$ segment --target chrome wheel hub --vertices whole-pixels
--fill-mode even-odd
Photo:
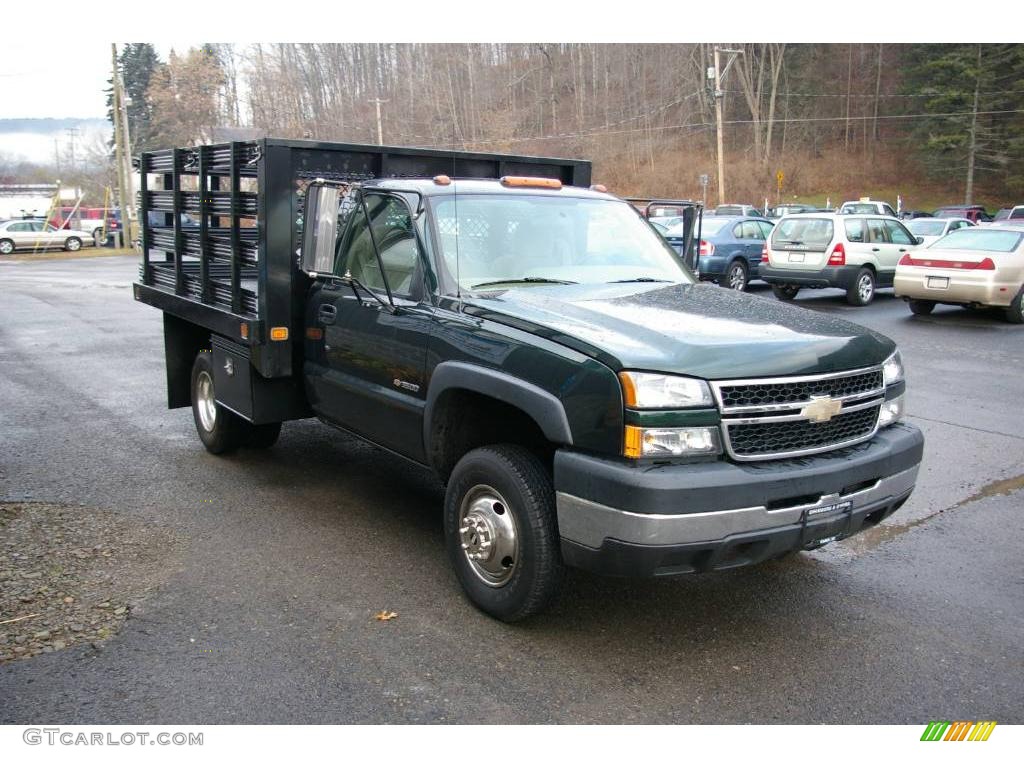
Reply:
[[[506,502],[496,490],[487,485],[477,485],[466,494],[461,505],[458,529],[461,549],[473,571],[483,582],[493,587],[502,586],[510,580],[517,566],[518,554],[518,540],[515,520]]]
[[[858,293],[862,301],[868,301],[871,297],[873,293],[873,288],[872,279],[867,275],[863,275],[858,282]]]
[[[203,429],[207,432],[212,432],[216,424],[216,403],[214,397],[214,389],[212,379],[208,372],[202,370],[197,377],[197,389],[196,398],[197,410]]]
[[[737,265],[732,267],[729,273],[729,283],[731,289],[738,290],[743,289],[744,277],[742,268]]]

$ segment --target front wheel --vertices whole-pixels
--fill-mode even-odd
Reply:
[[[82,239],[75,237],[70,237],[66,239],[64,245],[64,249],[71,252],[76,252],[80,250],[82,246]]]
[[[726,273],[726,277],[725,284],[731,289],[739,291],[744,291],[748,283],[748,270],[746,266],[742,261],[736,260],[731,263]]]
[[[778,300],[790,301],[794,299],[800,290],[798,286],[794,285],[788,285],[772,284],[772,289],[773,293]]]
[[[873,298],[875,291],[875,276],[871,269],[866,268],[862,268],[857,274],[853,282],[847,290],[847,303],[853,306],[865,306],[870,303]]]
[[[456,465],[450,477],[446,493],[444,526],[448,553],[461,585],[472,602],[481,610],[502,621],[515,622],[541,611],[557,594],[564,572],[557,529],[554,492],[550,474],[537,456],[518,445],[493,445],[469,451]]]
[[[13,241],[9,239],[2,239],[0,242],[0,254],[5,255],[9,255],[15,251],[15,245]]]
[[[919,316],[929,315],[934,309],[936,305],[936,302],[927,300],[912,299],[908,301],[908,305],[912,314]]]
[[[1024,323],[1024,285],[1016,295],[1011,305],[1005,309],[1005,317],[1008,322],[1016,324]]]

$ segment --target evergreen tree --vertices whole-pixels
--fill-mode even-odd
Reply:
[[[152,106],[148,93],[152,77],[160,62],[153,45],[148,43],[128,43],[123,46],[118,56],[118,64],[123,78],[125,95],[128,101],[127,114],[133,153],[137,153],[151,148],[152,128]],[[108,119],[113,123],[113,91],[112,84],[107,90]]]
[[[1010,44],[922,44],[911,46],[905,57],[903,88],[905,93],[917,96],[908,109],[911,113],[936,113],[936,117],[914,117],[911,135],[915,151],[925,169],[932,177],[962,180],[966,202],[978,185],[992,189],[1002,185],[1019,192],[1024,179],[1019,169],[1024,143],[1024,125],[1019,114],[1012,112],[1021,106],[1020,76],[1024,73],[1024,47]]]

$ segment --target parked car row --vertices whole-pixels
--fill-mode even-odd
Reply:
[[[92,233],[81,230],[69,229],[60,229],[40,219],[17,219],[0,222],[0,255],[9,255],[18,250],[39,250],[58,248],[73,252],[80,250],[85,243],[92,243],[93,237]]]
[[[777,299],[791,301],[804,289],[837,288],[845,291],[848,304],[861,307],[872,301],[878,289],[893,287],[896,295],[906,299],[914,315],[929,314],[937,304],[1003,308],[1008,321],[1024,323],[1024,206],[1016,218],[991,223],[983,221],[981,206],[951,206],[935,211],[944,215],[901,220],[887,203],[863,199],[842,204],[837,212],[815,210],[786,212],[776,221],[753,214],[720,215],[718,211],[702,218],[692,258],[700,279],[743,292],[752,280],[767,281]],[[682,253],[686,224],[681,220],[669,226],[651,221],[677,253]]]

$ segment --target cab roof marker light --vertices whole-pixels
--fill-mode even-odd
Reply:
[[[511,187],[530,187],[556,189],[562,189],[562,182],[558,179],[538,177],[516,176],[503,176],[500,180],[503,185]]]
[[[451,184],[452,180],[448,175],[440,174],[433,177],[433,182],[438,185],[442,186],[446,186]]]

